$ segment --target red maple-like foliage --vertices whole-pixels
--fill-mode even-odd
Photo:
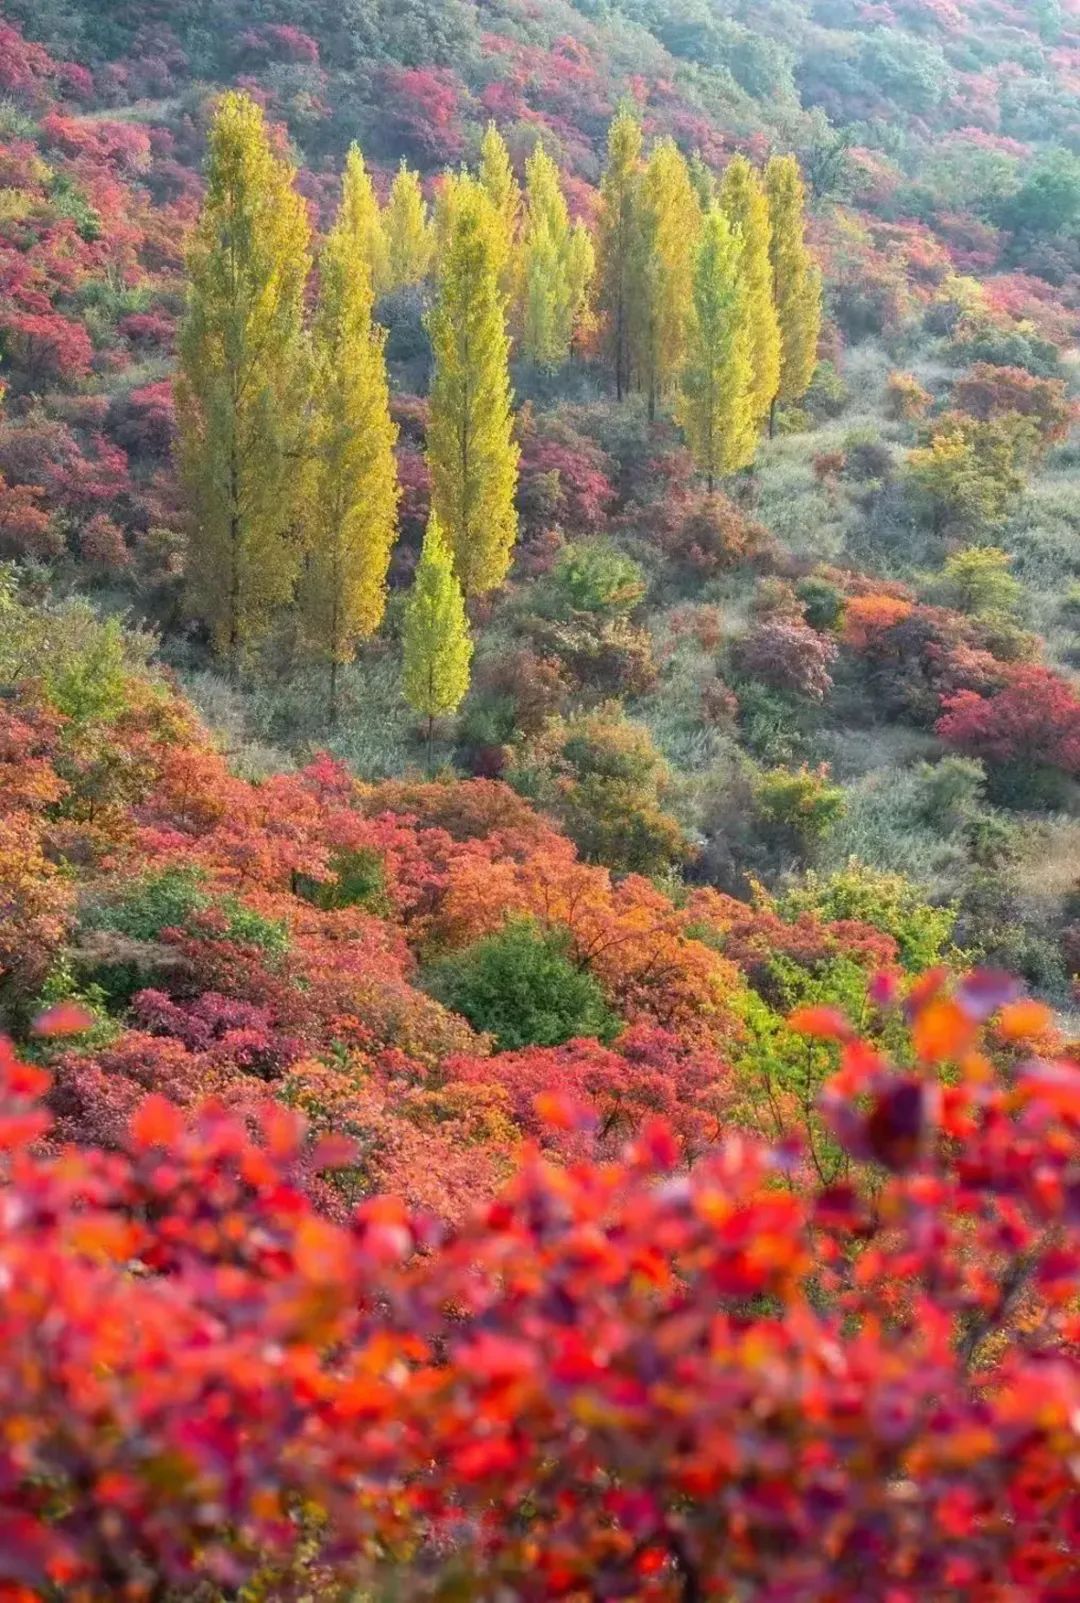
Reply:
[[[1080,774],[1080,698],[1066,681],[1045,667],[1025,665],[1013,671],[1002,688],[988,696],[965,690],[945,700],[945,711],[936,726],[937,734],[960,750],[999,763],[1023,763],[1055,767],[1070,775]]]
[[[356,1145],[337,1139],[312,1147],[297,1113],[253,1103],[245,1122],[212,1105],[186,1115],[158,1093],[136,1103],[120,1122],[114,1151],[57,1149],[41,1101],[49,1076],[0,1051],[5,1217],[0,1239],[0,1432],[7,1446],[0,1509],[0,1585],[9,1603],[31,1603],[58,1587],[75,1603],[110,1595],[147,1599],[209,1583],[234,1591],[259,1572],[378,1585],[405,1563],[411,1595],[436,1597],[464,1569],[475,1598],[631,1597],[665,1603],[732,1595],[849,1599],[884,1598],[1065,1603],[1080,1585],[1077,1337],[1080,1068],[1036,1055],[1048,1019],[998,975],[973,975],[950,989],[930,974],[906,998],[913,1066],[893,1067],[829,1008],[804,1009],[791,1025],[836,1047],[839,1066],[821,1094],[822,1113],[855,1164],[846,1184],[792,1190],[789,1152],[726,1136],[688,1170],[671,1130],[653,1121],[610,1162],[525,1156],[491,1203],[444,1230],[388,1196],[370,1198],[336,1221],[315,1211],[303,1175],[358,1162]],[[589,1137],[598,1115],[561,1091],[542,1089],[534,1102],[536,1130]],[[663,1067],[666,1048],[644,1039],[627,1050]],[[42,1029],[70,1027],[55,1009]]]

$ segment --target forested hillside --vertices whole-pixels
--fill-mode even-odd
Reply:
[[[1068,1603],[1080,1585],[1080,1252],[1080,445],[1080,0],[118,0],[0,0],[0,1023],[0,1327],[0,1603],[626,1599],[667,1603]]]

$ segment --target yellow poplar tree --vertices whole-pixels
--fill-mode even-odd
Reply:
[[[692,298],[696,248],[701,226],[701,208],[687,163],[673,140],[661,140],[650,154],[641,184],[641,225],[639,233],[641,314],[635,325],[639,342],[638,371],[647,395],[649,418],[654,418],[659,402],[676,385],[685,360],[687,326]]]
[[[790,403],[803,397],[810,384],[816,365],[822,317],[822,276],[807,246],[805,234],[805,190],[798,162],[794,156],[774,157],[765,172],[772,234],[770,251],[773,266],[775,298],[781,337],[781,363],[779,387],[771,410],[770,433],[775,419],[775,401]]]
[[[705,217],[695,265],[692,312],[686,358],[677,405],[677,417],[699,470],[705,474],[710,494],[718,479],[751,463],[756,449],[757,429],[752,400],[752,345],[746,312],[741,243],[724,214],[717,206]]]
[[[302,321],[305,284],[310,270],[310,237],[306,206],[294,186],[294,168],[274,152],[261,109],[246,94],[226,93],[218,104],[210,133],[205,200],[188,254],[189,303],[180,339],[176,387],[180,468],[192,519],[186,580],[192,611],[210,630],[216,648],[235,673],[247,648],[266,633],[274,608],[291,598],[297,571],[303,480],[297,464],[302,454],[307,367]]]
[[[751,338],[753,374],[751,394],[758,422],[768,417],[780,386],[781,354],[780,326],[774,296],[773,268],[770,254],[771,230],[769,202],[758,174],[745,156],[737,155],[730,161],[723,174],[719,190],[719,203],[732,227],[740,233],[742,242],[742,268]]]
[[[364,177],[352,160],[345,170],[341,208],[318,261],[320,288],[313,329],[313,373],[308,541],[298,592],[304,642],[328,665],[330,723],[336,723],[339,667],[353,660],[358,641],[372,635],[382,620],[386,599],[386,576],[395,535],[398,489],[394,451],[397,431],[391,419],[384,349],[385,333],[372,322],[374,291],[362,239],[354,232],[365,220],[353,189]]]
[[[558,169],[551,157],[538,145],[526,164],[526,198],[523,249],[522,332],[525,354],[539,365],[553,370],[568,358],[575,330],[584,314],[594,262],[591,238],[580,223],[572,229]]]
[[[621,400],[630,386],[634,343],[635,314],[640,311],[639,296],[635,294],[635,279],[639,263],[638,239],[639,229],[642,135],[640,123],[626,108],[617,115],[609,129],[606,166],[601,183],[597,246],[597,303],[603,317],[606,342],[615,378],[617,399]]]
[[[458,178],[436,303],[428,319],[434,362],[427,444],[434,508],[453,553],[456,573],[468,597],[499,587],[508,572],[517,531],[515,500],[519,451],[514,440],[504,296],[499,287],[499,223],[487,194],[473,181]]]
[[[452,554],[441,529],[436,513],[431,513],[417,570],[406,604],[403,637],[403,690],[410,707],[427,719],[428,762],[430,768],[435,718],[457,711],[468,690],[473,649],[461,586],[454,572]]]
[[[343,193],[343,223],[353,241],[357,259],[366,266],[375,295],[380,295],[389,287],[388,274],[387,245],[379,203],[359,146],[354,143],[350,148],[346,160]]]
[[[435,246],[434,234],[418,174],[407,166],[403,160],[393,182],[383,217],[383,229],[386,241],[387,287],[392,290],[419,283],[426,277],[430,269]]]
[[[507,145],[494,122],[489,122],[482,140],[479,180],[492,205],[497,222],[496,239],[499,250],[498,272],[500,288],[509,303],[517,291],[517,244],[522,202],[520,187],[514,174]]]

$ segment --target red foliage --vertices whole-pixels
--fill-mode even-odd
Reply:
[[[757,624],[740,643],[738,655],[741,670],[775,689],[800,695],[815,700],[822,700],[832,687],[832,680],[828,670],[837,653],[837,646],[833,640],[794,618],[784,617],[767,617]]]
[[[965,690],[945,700],[943,715],[935,726],[938,734],[957,749],[993,762],[1055,767],[1072,776],[1080,775],[1080,698],[1069,684],[1047,668],[1025,665],[1010,672],[1002,688],[986,696]]]
[[[1034,422],[1044,443],[1059,443],[1067,437],[1076,414],[1075,405],[1069,398],[1065,381],[1035,377],[1022,369],[982,363],[976,365],[953,387],[953,401],[957,408],[984,421],[1015,413]]]
[[[51,311],[36,312],[0,309],[0,340],[22,388],[33,391],[48,385],[76,382],[88,375],[93,355],[93,345],[84,326]]]
[[[317,1215],[305,1194],[313,1172],[361,1160],[353,1142],[311,1145],[302,1120],[280,1108],[248,1108],[248,1125],[210,1107],[187,1118],[159,1094],[128,1110],[114,1152],[49,1153],[44,1073],[1,1058],[6,1164],[0,1428],[13,1443],[4,1497],[4,1554],[13,1598],[43,1595],[59,1583],[74,1602],[222,1582],[235,1589],[268,1566],[329,1566],[342,1585],[372,1583],[370,1553],[407,1547],[410,1590],[432,1597],[463,1567],[481,1594],[676,1600],[727,1595],[734,1584],[764,1595],[865,1599],[868,1551],[882,1595],[997,1603],[1004,1576],[1033,1603],[1069,1598],[1078,1584],[1076,1296],[1080,1277],[1075,1199],[1080,1177],[1080,1069],[1035,1057],[1000,1079],[977,1046],[984,1019],[1012,1051],[1045,1035],[1045,1017],[996,976],[974,977],[948,995],[931,975],[908,998],[916,1067],[895,1068],[819,1008],[792,1022],[838,1043],[840,1068],[823,1089],[822,1112],[855,1164],[850,1182],[796,1193],[782,1184],[791,1155],[730,1137],[686,1173],[670,1130],[652,1122],[615,1162],[563,1165],[528,1155],[493,1202],[442,1233],[385,1195],[334,1221]],[[561,1141],[595,1124],[567,1095],[544,1093],[539,1105]],[[641,1043],[645,1061],[667,1066],[663,1046]],[[319,1509],[318,1522],[291,1519],[296,1507]]]
[[[466,149],[461,117],[465,88],[455,73],[443,68],[425,67],[406,68],[386,67],[382,73],[383,113],[389,136],[413,159],[428,167],[437,167],[458,161]]]
[[[568,537],[603,531],[615,498],[612,462],[596,444],[565,423],[546,418],[541,425],[527,419],[522,429],[519,501],[526,532],[535,535],[557,524]]]
[[[0,474],[0,555],[6,558],[30,558],[36,560],[47,560],[58,555],[62,549],[62,539],[42,503],[44,492],[34,485],[8,485]]]

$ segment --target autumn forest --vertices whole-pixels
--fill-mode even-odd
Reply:
[[[0,1603],[1074,1603],[1080,1588],[1080,0],[0,0]]]

